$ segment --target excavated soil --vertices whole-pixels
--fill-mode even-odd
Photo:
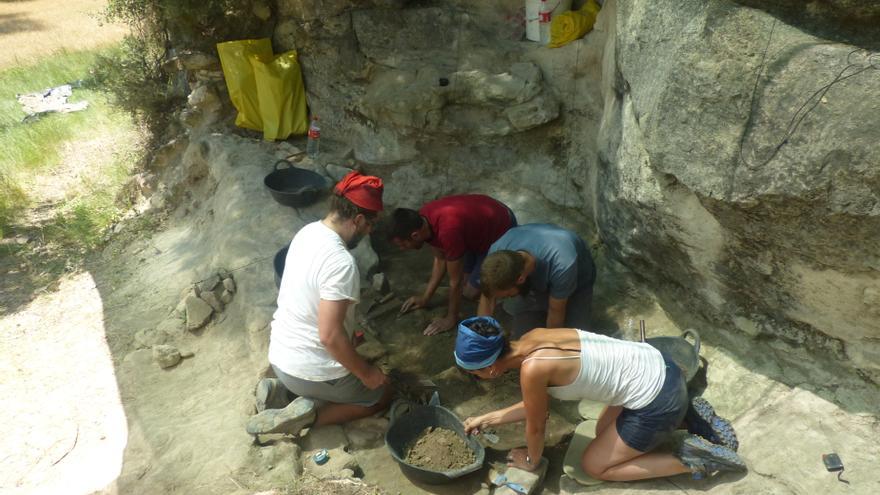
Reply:
[[[469,466],[475,462],[476,458],[475,453],[468,446],[462,438],[457,435],[454,431],[443,428],[433,427],[427,427],[419,436],[408,450],[405,462],[415,466],[440,472],[456,470]]]

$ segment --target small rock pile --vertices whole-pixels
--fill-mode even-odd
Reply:
[[[178,311],[182,306],[186,321],[186,329],[190,331],[200,329],[206,325],[214,314],[222,312],[225,306],[231,302],[236,289],[235,283],[231,276],[220,274],[216,274],[193,286],[178,306]]]
[[[194,356],[192,352],[180,351],[176,346],[168,344],[168,340],[181,338],[188,331],[194,331],[205,327],[211,320],[214,315],[221,313],[232,300],[237,286],[229,273],[221,272],[213,275],[187,289],[180,302],[167,318],[154,328],[149,328],[138,331],[135,335],[135,341],[138,347],[152,349],[153,360],[163,369],[174,367],[183,359]]]

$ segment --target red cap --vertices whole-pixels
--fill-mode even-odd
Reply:
[[[335,187],[335,192],[343,196],[356,205],[362,208],[374,211],[383,211],[382,195],[384,186],[380,178],[373,176],[367,176],[356,171],[352,171],[340,180]]]

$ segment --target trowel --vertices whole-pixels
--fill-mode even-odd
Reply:
[[[365,315],[369,315],[375,308],[390,301],[395,295],[393,291],[380,297],[373,300],[373,301],[367,308]]]
[[[497,487],[503,487],[505,486],[517,493],[524,495],[528,495],[528,491],[523,485],[516,483],[508,481],[506,474],[499,474],[492,480],[492,484]]]
[[[501,440],[497,434],[487,431],[477,430],[477,434],[480,435],[493,445],[498,443]]]

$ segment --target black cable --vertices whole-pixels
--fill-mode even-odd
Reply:
[[[848,69],[858,64],[849,64],[842,70],[838,74],[832,81],[815,92],[804,102],[795,114],[789,124],[787,135],[789,137],[794,133],[806,115],[816,107],[821,100],[834,84],[859,74],[872,67],[870,65],[844,77],[841,77]],[[806,105],[809,101],[817,96],[819,95],[814,104],[795,122],[798,114]],[[846,60],[849,61],[850,56],[859,49],[851,51]]]
[[[750,111],[742,134],[740,140],[739,147],[741,162],[748,164],[748,162],[743,155],[743,150],[746,137],[749,132],[755,112],[755,98],[762,73],[764,69],[767,54],[774,32],[778,20],[774,19],[771,28],[762,56],[757,73],[750,102]]]
[[[803,102],[793,115],[787,126],[779,143],[775,146],[769,156],[759,164],[750,164],[743,154],[745,139],[749,132],[755,111],[754,100],[764,63],[763,58],[752,96],[752,107],[743,133],[740,140],[740,160],[751,168],[762,167],[774,159],[783,146],[787,144],[807,115],[814,110],[834,85],[840,82],[860,74],[870,69],[880,70],[880,65],[875,65],[873,58],[880,54],[874,53],[867,54],[867,66],[851,62],[852,55],[864,49],[856,48],[849,53],[846,58],[847,65],[828,83],[818,89]],[[847,71],[855,67],[860,67],[856,71],[844,76]],[[811,101],[814,103],[804,110]],[[768,36],[768,48],[770,39]],[[771,28],[771,38],[773,32]]]

